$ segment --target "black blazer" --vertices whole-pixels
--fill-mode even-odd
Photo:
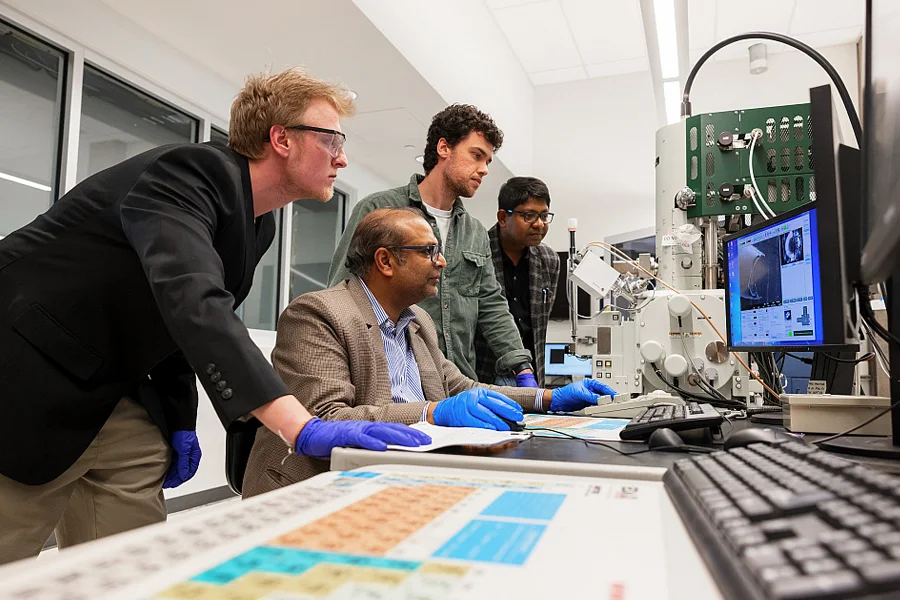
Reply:
[[[0,441],[0,473],[24,484],[43,484],[59,476],[85,451],[122,396],[130,395],[143,403],[168,440],[170,431],[196,428],[197,396],[193,372],[197,373],[225,427],[262,404],[289,393],[233,311],[247,297],[256,265],[274,238],[274,219],[271,213],[255,220],[247,158],[216,144],[167,145],[139,155],[85,179],[29,225],[0,240]]]

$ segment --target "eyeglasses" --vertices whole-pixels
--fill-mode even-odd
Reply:
[[[285,129],[291,129],[301,131],[310,131],[316,133],[318,143],[324,149],[334,158],[338,158],[341,152],[346,139],[346,135],[340,131],[312,126],[300,125],[294,125],[292,126],[285,126]]]
[[[437,263],[439,257],[441,253],[438,244],[430,244],[428,245],[409,245],[393,246],[389,248],[393,249],[416,250],[422,252],[428,256],[433,263]]]
[[[520,215],[526,224],[532,224],[539,218],[546,224],[551,224],[555,213],[548,212],[536,213],[538,212],[529,211],[507,210],[506,212],[510,214],[514,213]]]

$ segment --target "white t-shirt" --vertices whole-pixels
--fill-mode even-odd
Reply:
[[[447,239],[451,223],[452,210],[442,210],[431,206],[423,202],[423,205],[429,214],[433,216],[436,220],[438,228],[440,233],[442,246],[446,244]]]

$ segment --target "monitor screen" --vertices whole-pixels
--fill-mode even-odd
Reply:
[[[545,376],[564,376],[581,375],[587,377],[592,376],[592,365],[590,357],[580,357],[567,353],[568,344],[562,343],[547,343],[545,346]]]
[[[822,321],[822,290],[818,227],[815,208],[809,208],[786,218],[776,219],[726,240],[729,347],[758,347],[764,351],[767,347],[804,346],[820,346],[825,343]]]
[[[900,261],[900,237],[897,233],[900,226],[900,115],[900,34],[900,2],[882,0],[871,3],[871,23],[866,33],[867,71],[864,100],[865,134],[864,139],[865,161],[864,242],[860,259],[863,282],[871,284],[885,281],[895,273]]]

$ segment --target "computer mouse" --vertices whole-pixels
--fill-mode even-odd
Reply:
[[[525,422],[518,422],[507,419],[499,415],[495,415],[510,427],[510,431],[523,431],[525,426]]]
[[[684,440],[672,429],[663,427],[657,429],[652,432],[647,441],[648,445],[651,450],[662,449],[672,449],[676,447],[685,446]]]
[[[767,428],[751,427],[734,432],[726,440],[724,446],[725,450],[742,447],[756,443],[778,444],[788,441],[796,441],[798,438],[783,431]]]

